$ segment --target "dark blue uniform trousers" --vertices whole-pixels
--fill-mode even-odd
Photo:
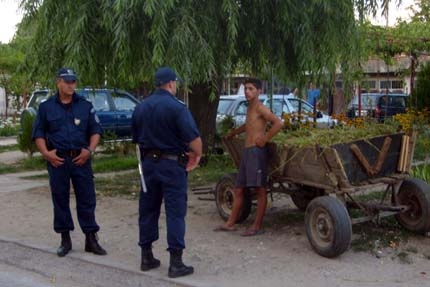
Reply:
[[[144,159],[143,164],[144,176],[148,192],[144,193],[141,189],[139,203],[139,246],[144,247],[149,246],[159,238],[159,219],[162,201],[164,197],[166,217],[167,233],[167,241],[169,250],[174,249],[185,249],[185,243],[184,239],[185,233],[185,219],[187,208],[187,171],[175,161],[166,159],[155,160],[149,159]]]
[[[70,181],[72,182],[76,199],[76,203],[77,215],[80,227],[84,233],[96,232],[100,230],[95,220],[95,215],[96,199],[94,185],[93,174],[91,166],[91,160],[89,160],[82,166],[76,166],[72,161],[72,157],[65,157],[64,163],[59,167],[55,168],[48,161],[48,170],[50,181],[50,185],[54,210],[54,230],[58,233],[74,230],[74,225],[70,209]]]

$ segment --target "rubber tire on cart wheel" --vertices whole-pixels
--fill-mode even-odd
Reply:
[[[409,209],[403,212],[396,214],[395,217],[399,224],[408,230],[419,233],[425,233],[430,231],[430,186],[425,182],[419,179],[405,179],[402,183],[396,196],[395,201],[396,205],[405,205],[409,207]]]
[[[233,205],[234,196],[234,190],[237,173],[229,174],[223,176],[218,182],[215,189],[215,196],[216,206],[219,213],[222,219],[226,221],[229,217],[231,213]],[[245,190],[243,206],[235,223],[240,223],[246,220],[251,212],[252,204],[252,198],[250,190]]]
[[[290,195],[293,202],[299,210],[304,211],[305,211],[309,203],[315,198],[319,196],[325,195],[324,191],[325,190],[316,188],[309,186],[303,186],[299,187],[301,191],[294,193]]]
[[[305,226],[308,239],[312,247],[319,255],[330,258],[338,256],[347,250],[350,246],[352,233],[352,227],[349,215],[345,207],[339,199],[327,196],[322,196],[314,199],[309,203],[305,213]]]

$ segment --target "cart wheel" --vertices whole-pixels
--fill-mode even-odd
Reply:
[[[394,215],[399,224],[408,230],[419,233],[424,233],[430,231],[430,186],[424,181],[417,179],[408,179],[403,181],[400,187],[395,200],[397,205],[405,205],[409,207],[407,211]]]
[[[305,211],[309,203],[315,198],[319,196],[325,195],[324,190],[308,186],[302,186],[300,192],[294,193],[290,195],[293,202],[301,211]]]
[[[226,221],[229,217],[231,213],[233,205],[235,180],[238,173],[234,173],[232,174],[228,174],[223,176],[218,182],[215,189],[215,199],[217,208],[220,215],[222,219]],[[243,206],[236,221],[236,223],[240,223],[246,220],[251,212],[252,204],[252,198],[251,194],[249,190],[245,190]]]
[[[343,253],[349,248],[351,241],[352,228],[350,219],[346,208],[338,199],[327,196],[322,196],[316,198],[309,203],[305,213],[305,226],[308,239],[315,251],[322,256],[330,258],[335,257]]]

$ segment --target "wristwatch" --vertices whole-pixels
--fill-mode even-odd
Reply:
[[[93,150],[89,147],[84,148],[90,152],[90,154],[91,156],[94,151],[95,150]]]

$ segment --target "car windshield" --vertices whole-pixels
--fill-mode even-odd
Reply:
[[[287,105],[283,105],[283,100],[281,99],[273,99],[272,102],[272,106],[271,108],[273,113],[279,117],[281,116],[282,112],[286,112],[287,108],[288,109]],[[270,101],[265,101],[264,103],[270,110]]]
[[[377,95],[375,94],[362,94],[361,97],[361,105],[364,106],[375,106],[376,104]],[[357,96],[353,99],[352,104],[353,105],[358,106],[359,103],[358,102],[359,96]]]
[[[28,107],[32,107],[36,109],[37,110],[40,104],[41,103],[46,100],[49,96],[49,92],[47,91],[41,91],[37,92],[34,92],[33,96],[32,96],[30,101],[28,105]]]
[[[403,107],[407,106],[406,105],[406,97],[398,96],[382,96],[379,100],[379,105],[382,106]]]
[[[217,110],[218,115],[219,114],[226,114],[227,112],[228,107],[229,107],[233,100],[227,99],[220,99],[219,102]]]
[[[301,111],[304,113],[313,113],[313,107],[309,104],[303,101],[301,101]],[[298,112],[299,110],[299,104],[300,100],[298,99],[288,99],[288,100],[293,108],[294,111]]]
[[[85,93],[83,90],[80,94],[85,97],[92,102],[95,110],[98,111],[109,111],[110,109],[108,99],[109,95],[104,91],[92,90]]]

